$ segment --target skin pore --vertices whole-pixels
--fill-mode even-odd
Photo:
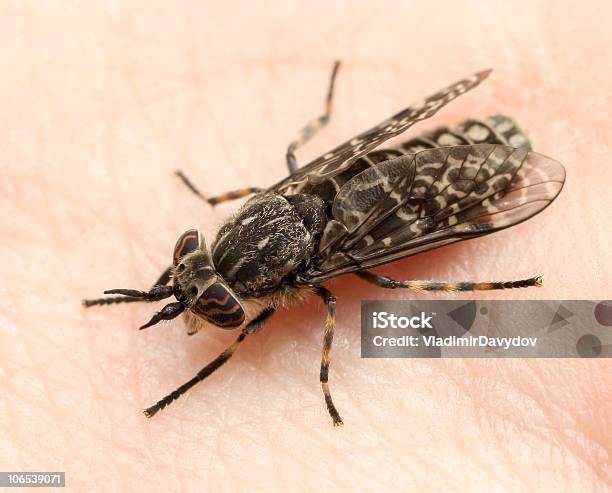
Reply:
[[[337,298],[336,327],[328,382],[345,426],[333,429],[318,380],[327,309],[317,295],[275,314],[261,331],[248,337],[224,367],[149,421],[140,412],[194,375],[236,339],[238,332],[209,328],[188,337],[181,318],[138,332],[161,304],[132,304],[84,309],[79,301],[115,287],[146,289],[171,262],[175,239],[188,228],[203,230],[208,241],[240,202],[209,206],[191,194],[172,172],[180,167],[205,195],[216,195],[242,187],[267,187],[286,175],[285,150],[303,125],[323,111],[327,80],[334,58],[342,59],[330,125],[295,154],[301,165],[409,104],[476,70],[495,69],[487,81],[408,134],[498,112],[510,114],[527,130],[536,150],[564,163],[569,178],[558,200],[541,214],[512,229],[380,267],[375,272],[394,278],[466,281],[504,281],[543,275],[543,288],[453,294],[451,299],[610,299],[611,270],[609,196],[609,100],[609,34],[603,23],[611,11],[606,2],[533,5],[472,4],[465,6],[391,3],[354,6],[349,16],[346,4],[323,2],[297,8],[242,4],[238,15],[230,15],[223,4],[187,2],[179,6],[135,2],[72,6],[17,3],[0,6],[2,33],[0,112],[0,205],[3,235],[0,241],[0,383],[4,397],[0,410],[0,470],[66,471],[69,486],[80,492],[102,484],[105,490],[194,491],[202,488],[394,490],[596,490],[611,486],[611,366],[607,360],[369,360],[360,358],[360,301],[364,299],[450,299],[451,295],[381,290],[351,275],[324,284]]]

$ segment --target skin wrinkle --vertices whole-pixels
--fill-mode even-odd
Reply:
[[[195,29],[191,18],[185,10],[184,20],[189,27],[185,31],[189,38],[186,42],[188,49],[188,57],[191,68],[190,74],[192,83],[193,111],[190,112],[190,123],[187,127],[186,139],[189,143],[192,134],[197,125],[195,117],[195,109],[203,109],[209,113],[211,117],[210,121],[217,133],[221,134],[221,129],[218,127],[216,119],[210,110],[211,106],[206,95],[206,89],[203,83],[202,72],[198,63],[198,44],[194,35]],[[223,149],[226,153],[228,148],[224,139]],[[232,162],[230,156],[226,155],[228,162]],[[185,162],[189,163],[189,159]]]
[[[454,390],[458,391],[465,396],[467,401],[472,403],[472,408],[470,409],[466,408],[463,401],[459,403],[460,411],[453,414],[456,429],[460,430],[464,424],[459,422],[458,417],[465,418],[465,416],[477,416],[478,407],[476,404],[474,396],[469,394],[466,390],[463,389],[458,380],[452,378],[452,373],[448,373],[448,375],[450,382],[453,386]],[[473,457],[473,454],[470,453],[470,445],[462,443],[464,436],[461,434],[457,434],[454,438],[454,443],[457,450],[462,451],[461,456],[470,459],[474,460],[474,466],[478,468],[478,458]],[[495,484],[504,484],[505,480],[497,471],[493,470],[490,473]]]
[[[9,405],[7,399],[6,405],[2,405],[9,417],[9,422],[4,427],[9,436],[13,437],[12,443],[11,452],[17,451],[17,462],[20,467],[24,467],[26,463],[24,459],[23,444],[20,443],[20,438],[17,436],[19,428],[15,423],[17,423],[16,417],[17,413],[12,412],[11,406]],[[6,370],[6,365],[1,363],[5,360],[0,357],[0,363],[3,367],[3,376],[9,374]],[[10,291],[6,289],[6,292],[12,300],[13,305],[16,306],[16,299],[12,297]],[[17,392],[12,392],[12,394],[17,394]]]
[[[575,444],[570,444],[563,440],[563,434],[560,435],[560,440],[565,447],[568,452],[576,456],[584,461],[585,465],[589,466],[589,464],[583,460],[585,459],[578,456],[578,452],[575,448]],[[559,405],[556,409],[548,409],[541,405],[541,410],[547,417],[553,423],[553,419],[558,415],[554,412],[561,410]],[[551,393],[546,385],[542,385],[541,390],[547,397],[551,397]],[[532,372],[532,377],[536,379],[543,380],[542,376],[538,375],[538,372]],[[546,401],[552,403],[549,405],[556,406],[554,400],[550,399],[543,399]],[[532,366],[528,360],[524,362],[526,366]],[[535,398],[533,398],[534,402],[537,402]],[[570,418],[572,416],[567,416]]]
[[[448,478],[448,483],[451,484],[457,479],[453,472],[451,471],[448,472],[444,471],[444,467],[442,464],[442,470],[437,473],[443,475],[445,474]],[[423,457],[423,459],[421,460],[423,468],[429,470],[430,470],[432,465],[428,464],[429,457]],[[433,444],[437,442],[438,437],[433,434],[430,438]],[[464,458],[464,460],[475,460],[468,453]],[[475,467],[478,467],[478,463],[474,463]],[[455,437],[455,443],[457,443],[457,439]],[[460,446],[456,448],[460,451]],[[496,474],[493,470],[491,474]]]
[[[33,371],[37,376],[43,387],[47,389],[46,395],[49,402],[51,406],[49,411],[57,407],[55,400],[51,397],[51,393],[49,391],[49,386],[44,377],[45,373],[41,371]],[[33,367],[37,366],[36,365],[36,360],[33,356],[34,353],[31,348],[31,345],[28,341],[29,336],[27,331],[20,334],[24,346],[32,362]],[[65,427],[60,426],[59,429],[65,437],[73,438],[67,432]],[[17,300],[13,296],[13,303],[17,305]],[[71,443],[72,440],[66,440],[66,443]],[[31,403],[33,403],[33,400],[27,400]],[[8,429],[13,429],[13,426]],[[7,405],[7,410],[9,407]],[[31,453],[31,450],[28,452]]]
[[[476,397],[477,394],[461,385],[460,384],[459,380],[452,378],[452,373],[449,373],[449,377],[455,384],[458,389],[462,389],[465,396],[472,400],[474,409],[478,410],[485,409],[479,402]],[[512,423],[517,429],[521,429],[521,424],[519,424],[518,420],[512,420],[507,416],[502,413],[495,413],[499,418]],[[508,461],[511,465],[510,457],[510,453],[502,446],[501,451]],[[479,380],[467,380],[467,385],[472,387],[478,384]],[[491,420],[489,415],[487,416],[487,426]],[[523,479],[523,487],[526,487],[526,483]],[[457,447],[459,448],[459,442],[457,442]],[[533,434],[533,429],[529,432]],[[470,456],[467,454],[462,454],[465,456]],[[476,415],[480,415],[480,413],[476,413]]]
[[[39,291],[53,290],[64,304],[48,311],[55,319],[33,318],[52,300],[37,296],[35,306],[25,302],[20,286],[33,282],[18,272],[19,262],[0,266],[7,293],[0,308],[21,330],[10,346],[26,337],[30,353],[18,374],[11,351],[0,356],[7,395],[22,394],[6,404],[7,432],[0,454],[24,468],[52,457],[64,459],[72,487],[83,491],[108,480],[114,489],[158,490],[199,485],[269,489],[293,482],[296,488],[355,487],[389,490],[417,485],[455,491],[494,485],[512,490],[534,484],[583,490],[610,483],[610,434],[605,425],[610,408],[608,362],[562,361],[490,364],[457,362],[367,361],[359,360],[358,299],[403,299],[405,293],[380,291],[350,278],[327,284],[338,298],[337,333],[349,334],[346,349],[334,342],[330,381],[345,427],[337,434],[329,425],[317,382],[324,315],[307,304],[272,320],[221,372],[150,422],[139,415],[140,409],[198,370],[226,339],[211,329],[189,338],[178,320],[145,335],[135,328],[157,305],[80,310],[77,299],[123,283],[145,288],[164,267],[174,236],[189,221],[208,234],[235,205],[209,210],[171,178],[178,165],[208,194],[226,191],[225,183],[266,186],[284,175],[283,149],[304,122],[318,111],[333,56],[343,60],[331,125],[297,156],[301,164],[437,86],[474,69],[494,64],[493,78],[470,100],[459,100],[435,121],[450,122],[500,109],[523,121],[539,151],[559,159],[568,168],[568,186],[550,209],[517,228],[381,268],[380,273],[402,278],[499,279],[542,273],[546,287],[541,290],[487,294],[478,298],[605,298],[609,271],[608,236],[596,230],[594,216],[607,178],[605,124],[596,118],[609,101],[600,96],[603,76],[574,78],[586,51],[610,36],[577,30],[570,47],[565,28],[570,18],[590,27],[590,6],[547,9],[533,4],[523,31],[502,4],[480,12],[474,2],[456,12],[454,27],[427,5],[378,5],[375,24],[362,5],[356,5],[349,23],[331,1],[315,31],[311,27],[322,11],[317,3],[267,19],[243,6],[240,16],[222,16],[223,8],[188,4],[177,15],[173,9],[160,15],[135,3],[115,6],[111,15],[91,5],[66,13],[49,6],[41,14],[25,3],[17,17],[0,13],[7,48],[0,58],[6,84],[17,97],[0,97],[4,134],[0,158],[16,191],[0,198],[8,241],[0,241],[0,256],[17,247],[25,263],[34,242],[52,261],[37,268]],[[52,433],[46,443],[23,443],[22,413],[27,408],[54,419],[62,430],[80,430],[74,438]],[[35,395],[38,380],[46,391],[79,392],[69,414],[57,409],[60,397]],[[36,196],[19,215],[13,211],[21,189],[30,197],[35,186],[45,193],[48,212]],[[64,235],[31,235],[48,228],[82,234],[83,244],[62,245]],[[467,20],[478,24],[489,42],[464,29]],[[431,19],[433,36],[413,20],[415,14]],[[22,138],[38,127],[47,146]],[[112,182],[93,174],[110,165],[115,166]],[[77,368],[85,385],[61,382]],[[567,248],[547,239],[571,233]],[[577,90],[586,96],[583,106],[570,104]],[[68,271],[53,278],[53,267],[68,264]],[[104,145],[98,146],[100,124],[107,126]],[[113,64],[121,67],[132,81],[116,76]],[[28,70],[6,70],[16,61],[28,66]],[[125,217],[104,210],[121,204]],[[49,360],[59,349],[67,355],[64,361]],[[535,454],[529,461],[515,450]],[[597,170],[597,183],[585,178]],[[92,104],[103,90],[103,104]],[[270,35],[287,41],[270,44]],[[0,328],[0,338],[15,337]],[[10,66],[2,60],[13,50]],[[577,199],[586,213],[574,210]],[[26,42],[19,25],[28,27]],[[64,212],[80,206],[78,215]]]
[[[454,426],[459,430],[464,424],[465,416],[477,416],[479,412],[472,412],[468,409],[464,409],[464,406],[461,406],[461,411],[454,413]],[[455,446],[462,456],[467,457],[471,457],[469,444],[462,444],[463,436],[458,434],[454,439]],[[500,474],[496,469],[490,472],[492,477],[491,479],[494,484],[501,485],[508,489],[508,478]],[[505,456],[507,455],[503,449],[502,452]],[[453,382],[456,388],[457,386],[457,382]],[[465,396],[469,399],[470,399],[470,396]],[[478,409],[474,406],[475,410]]]
[[[588,452],[581,445],[576,451],[576,440],[566,436],[564,432],[560,433],[559,440],[569,453],[581,460],[586,466],[591,468],[594,474],[598,475],[604,482],[606,479],[600,472],[593,462],[593,459]],[[574,426],[573,430],[585,437],[590,446],[594,442],[594,438],[588,437],[587,433],[582,431],[578,426]],[[544,409],[543,411],[548,413],[552,421],[553,414],[551,410]],[[577,419],[568,414],[568,418],[574,420],[573,424],[577,425]],[[559,426],[560,429],[566,430],[569,428]],[[549,394],[548,388],[543,390]],[[600,465],[605,466],[605,463]]]
[[[48,377],[46,373],[36,368],[37,364],[36,360],[33,356],[34,352],[28,340],[30,332],[22,332],[21,339],[32,363],[34,371],[42,385],[46,390],[46,398],[50,406],[50,413],[54,409],[58,408],[57,403],[49,389]],[[61,421],[55,423],[58,430],[63,436],[66,443],[74,450],[73,438]],[[37,139],[39,146],[39,159],[42,163],[41,157],[45,148],[40,131],[37,131]],[[49,204],[48,193],[43,193],[42,196],[47,207],[49,211]],[[58,246],[57,236],[50,234],[53,243]],[[68,284],[74,286],[68,274]],[[62,275],[66,278],[65,270],[62,270]],[[40,189],[45,190],[44,186]],[[51,233],[53,232],[53,228],[51,228]],[[13,297],[14,302],[17,301]],[[57,248],[58,251],[62,251]]]
[[[136,388],[136,395],[139,402],[143,402],[143,397],[142,386],[139,385],[140,379],[140,373],[138,369],[138,364],[134,358],[130,364],[131,370],[135,376]],[[154,450],[154,441],[150,429],[147,424],[140,421],[139,425],[142,434],[145,438],[147,442],[146,447],[146,451]],[[156,456],[156,454],[149,453],[148,455],[151,462],[156,463],[156,469],[165,474],[168,484],[172,484],[172,479],[170,475],[163,466],[161,459]],[[111,130],[117,122],[117,115],[112,115],[111,123],[106,127],[108,140],[112,139],[114,134]],[[123,201],[119,198],[119,212],[129,238],[129,228],[125,220],[125,212],[122,206]],[[136,334],[131,333],[129,344],[131,348],[137,348]],[[112,146],[109,144],[107,154],[107,162],[112,163]],[[112,183],[116,183],[116,179],[113,179],[113,168],[111,164],[110,169]],[[128,252],[133,258],[133,250],[128,247]],[[146,251],[146,245],[145,248],[140,248],[139,251]],[[135,265],[132,261],[131,264],[134,268]],[[120,51],[116,47],[115,52]]]
[[[43,371],[37,371],[39,379],[46,391],[46,397],[50,405],[51,411],[58,408],[57,402],[54,398],[47,381],[48,375]],[[58,223],[56,218],[52,217],[57,228],[47,226],[49,230],[52,243],[57,251],[61,253],[64,267],[68,264],[58,241],[58,235],[52,233],[59,231],[57,227]],[[63,422],[60,421],[55,423],[62,434],[67,444],[74,450],[74,441],[71,433],[69,433]],[[76,294],[75,283],[70,277],[69,272],[65,268],[61,270],[61,275],[65,280],[72,292]],[[42,162],[42,157],[46,148],[44,144],[40,129],[38,129],[37,136],[39,161]],[[49,188],[44,186],[44,175],[41,175],[43,182],[42,190],[47,192],[42,194],[46,210],[50,210]],[[31,357],[33,364],[37,361],[31,356],[34,352],[26,342],[27,350]],[[79,318],[84,322],[84,317]],[[27,342],[27,336],[23,338]]]
[[[121,223],[123,227],[127,244],[123,247],[123,251],[127,252],[131,267],[131,277],[134,276],[137,263],[135,262],[133,241],[129,224],[126,214],[124,198],[130,195],[120,193],[114,186],[111,193],[115,196],[112,203],[116,205]],[[142,392],[139,378],[138,365],[135,359],[131,359],[130,367],[135,377],[136,387],[136,395],[142,403]],[[112,183],[118,183],[113,163],[111,145],[108,145],[107,162],[112,164],[109,167],[109,175]],[[163,464],[159,458],[154,455],[151,458],[153,462],[157,463],[157,469],[163,472],[166,477],[168,484],[172,484],[172,479],[168,470],[162,466]],[[152,449],[154,444],[153,439],[145,423],[140,422],[139,425],[148,442],[148,448]],[[129,337],[129,346],[133,349],[137,348],[136,335],[133,331]],[[108,129],[107,138],[111,140],[113,133],[109,124]],[[137,251],[142,251],[146,249],[146,244],[137,249]],[[130,317],[133,326],[134,322],[134,316]]]
[[[416,462],[423,470],[426,470],[438,478],[447,478],[450,485],[454,478],[452,474],[444,469],[444,467],[431,462],[428,457],[422,457],[419,450],[411,452],[409,455],[412,462]],[[375,435],[379,435],[386,438],[387,442],[390,444],[395,444],[400,448],[405,445],[401,440],[397,440],[395,436],[385,429],[383,420],[379,423],[373,412],[369,412],[364,408],[362,411],[372,424],[371,427],[375,428]],[[408,463],[409,469],[411,469],[414,464]],[[390,489],[393,489],[393,484],[389,484]]]
[[[505,447],[500,447],[500,451],[509,466],[512,464],[511,457],[512,452],[511,452]],[[511,423],[514,425],[515,429],[520,429],[519,423],[515,420],[512,420],[508,417],[501,414],[503,413],[495,413],[499,418]],[[522,484],[521,487],[523,489],[528,489],[529,482],[524,476],[523,474],[517,474],[518,477]],[[482,413],[475,413],[475,415],[481,417],[481,421],[486,420],[489,426],[491,421],[490,415],[484,415],[484,417]],[[471,396],[474,403],[475,408],[480,410],[484,409],[480,406],[477,406],[475,400],[473,396]],[[499,478],[497,475],[498,480],[503,480],[503,478]],[[469,396],[468,392],[465,394]]]
[[[372,436],[383,438],[390,441],[389,445],[394,441],[395,435],[386,426],[385,420],[377,417],[375,412],[369,407],[359,407],[360,414],[368,419],[361,420],[368,424],[368,432],[371,432]],[[443,469],[439,468],[435,465],[425,464],[424,459],[420,459],[418,450],[416,451],[412,451],[407,455],[413,460],[419,462],[431,472],[435,471],[435,476],[443,476],[447,474]],[[378,450],[376,446],[371,446],[372,454],[376,455]],[[393,484],[389,482],[389,487],[392,488]]]
[[[496,416],[500,419],[502,419],[513,424],[517,429],[529,427],[529,423],[524,423],[522,424],[508,416],[503,413],[504,408],[500,406],[500,407],[493,409],[498,409],[501,411],[496,412]],[[475,393],[465,390],[464,392],[466,396],[470,397],[474,403],[474,407],[477,409],[483,409],[483,407],[476,404],[476,400]],[[478,381],[470,382],[470,386],[475,386]],[[549,438],[548,436],[541,434],[540,437],[541,438],[545,436]],[[519,390],[517,389],[515,384],[514,386],[515,390]],[[533,434],[534,430],[529,431]]]
[[[558,437],[544,435],[556,448],[563,447],[568,454],[578,459],[587,466],[593,468],[593,465],[588,462],[582,454],[578,453],[581,451],[575,449],[576,443],[569,443],[565,438],[563,433],[560,433]],[[551,420],[553,415],[552,411],[548,411],[548,415]],[[543,412],[547,413],[547,410],[543,408]],[[563,429],[563,426],[558,428]],[[532,435],[534,430],[531,430]]]

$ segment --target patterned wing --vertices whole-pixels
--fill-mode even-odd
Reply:
[[[560,163],[543,155],[499,144],[478,144],[435,148],[391,159],[363,171],[343,185],[333,201],[331,219],[323,232],[315,261],[304,277],[305,281],[317,283],[345,273],[369,268],[458,241],[484,235],[519,223],[533,216],[549,205],[559,193],[565,180],[565,170]]]
[[[371,151],[385,141],[402,133],[415,123],[433,116],[438,110],[457,97],[474,88],[492,72],[488,70],[477,73],[450,86],[429,97],[420,103],[407,108],[387,120],[346,142],[301,168],[295,173],[270,188],[281,193],[285,193],[291,189],[298,191],[308,182],[316,183],[329,178],[341,172],[350,166],[355,160]]]
[[[526,135],[512,118],[504,115],[494,115],[482,120],[472,118],[463,122],[452,128],[441,127],[412,138],[393,148],[380,148],[370,152],[354,161],[347,169],[331,177],[314,184],[309,182],[302,187],[299,193],[312,194],[320,197],[326,202],[330,209],[337,194],[345,183],[367,169],[394,158],[405,155],[414,154],[427,149],[461,145],[470,145],[487,143],[492,144],[502,144],[531,151],[531,144]]]

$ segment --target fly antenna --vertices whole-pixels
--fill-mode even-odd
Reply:
[[[173,286],[155,286],[147,292],[130,289],[115,289],[105,290],[103,294],[116,294],[125,296],[131,298],[147,301],[158,301],[169,297],[173,295]]]

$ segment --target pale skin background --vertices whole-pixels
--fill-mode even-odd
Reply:
[[[267,186],[285,176],[284,151],[300,127],[320,112],[333,59],[342,59],[331,126],[297,154],[301,164],[411,103],[474,71],[493,67],[490,79],[411,132],[496,112],[512,114],[528,130],[537,150],[564,162],[569,177],[560,198],[539,216],[511,230],[402,261],[378,270],[399,279],[504,280],[544,275],[544,288],[480,294],[476,298],[602,299],[611,297],[610,205],[610,80],[612,64],[609,2],[378,2],[310,2],[308,7],[291,2],[105,2],[0,2],[0,258],[0,470],[65,470],[71,491],[168,491],[305,489],[416,490],[602,491],[612,486],[612,382],[610,361],[556,360],[361,360],[359,353],[359,300],[415,297],[413,293],[375,289],[351,276],[327,284],[339,298],[330,385],[345,426],[335,430],[325,408],[318,378],[325,311],[318,298],[276,315],[262,332],[248,339],[227,366],[149,422],[140,411],[191,377],[237,335],[213,328],[188,338],[181,320],[137,332],[158,306],[138,305],[82,309],[79,300],[115,287],[146,289],[169,262],[176,237],[191,226],[202,229],[209,236],[237,203],[211,208],[189,193],[171,173],[181,167],[207,195],[245,186]],[[458,296],[428,294],[423,298],[446,299]]]

